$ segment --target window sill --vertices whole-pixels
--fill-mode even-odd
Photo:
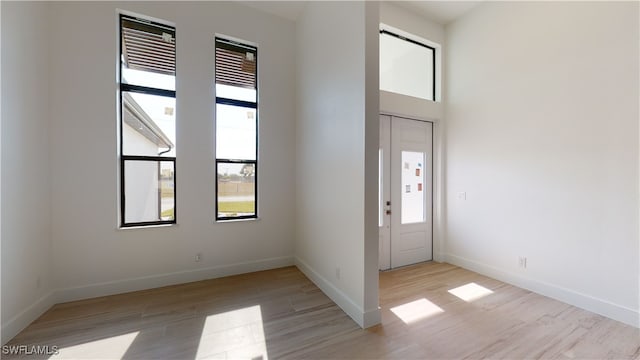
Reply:
[[[254,221],[258,221],[262,218],[258,217],[254,217],[256,218],[250,218],[234,219],[230,219],[214,220],[214,223],[232,223],[241,222]]]
[[[165,228],[178,227],[177,223],[173,224],[161,224],[153,225],[133,226],[125,226],[127,227],[119,226],[118,225],[117,230],[137,230],[141,229],[158,228]]]

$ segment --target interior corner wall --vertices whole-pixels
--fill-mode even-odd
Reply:
[[[378,197],[379,191],[379,150],[380,128],[379,73],[379,16],[380,7],[378,2],[365,2],[365,112],[365,130],[364,135],[365,139],[364,150],[365,154],[364,173],[364,291],[364,315],[362,327],[367,328],[379,324],[381,320],[381,312],[379,308],[379,236],[378,213],[379,201]]]
[[[377,126],[377,117],[367,119],[366,110],[367,106],[366,43],[365,37],[367,6],[364,2],[308,2],[297,24],[297,86],[296,161],[296,234],[295,253],[297,266],[363,328],[369,325],[366,319],[378,315],[378,309],[368,309],[365,300],[365,250],[366,242],[365,187],[365,126]],[[377,301],[377,285],[375,295]]]
[[[528,3],[483,3],[447,28],[446,150],[447,154],[447,260],[451,262],[635,326],[639,326],[639,288],[638,177],[639,25],[638,2],[600,2]],[[519,257],[526,257],[526,268],[519,267]]]
[[[294,208],[295,82],[294,22],[232,2],[52,2],[50,39],[51,47],[51,136],[53,207],[52,224],[54,267],[59,300],[63,301],[143,289],[289,265],[293,265]],[[176,27],[177,54],[176,111],[177,161],[176,168],[177,226],[118,229],[118,142],[117,120],[118,9],[174,23]],[[217,33],[258,44],[259,121],[258,220],[221,223],[215,221],[214,116],[214,38]],[[202,253],[201,261],[195,262],[196,253]]]
[[[12,2],[2,1],[1,6],[2,79],[1,172],[1,224],[1,291],[2,345],[53,304],[52,290],[51,231],[51,206],[49,144],[49,104],[48,85],[49,81],[48,42],[48,4],[36,2]]]

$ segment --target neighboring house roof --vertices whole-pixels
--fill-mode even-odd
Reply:
[[[122,96],[123,106],[123,114],[122,114],[124,122],[153,143],[162,148],[168,148],[170,149],[174,147],[173,143],[169,139],[152,119],[128,93],[123,93]]]

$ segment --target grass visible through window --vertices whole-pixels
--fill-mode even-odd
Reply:
[[[224,214],[228,216],[232,216],[236,215],[240,213],[255,213],[255,203],[252,201],[234,201],[230,202],[219,202],[219,212]],[[167,210],[166,210],[161,213],[162,218],[174,218],[174,209],[172,208]]]
[[[174,217],[174,208],[170,208],[172,209],[167,209],[169,210],[162,211],[161,216],[163,219],[166,218],[173,219]]]
[[[255,213],[255,203],[252,201],[230,201],[228,202],[224,201],[220,201],[218,205],[220,213],[230,214],[247,213]]]

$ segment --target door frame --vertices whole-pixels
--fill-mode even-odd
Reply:
[[[444,131],[443,124],[440,119],[415,116],[387,111],[380,111],[379,116],[381,115],[419,121],[428,122],[432,123],[432,149],[433,153],[432,170],[432,209],[431,213],[432,219],[432,257],[434,262],[443,262],[447,259],[445,258],[444,231],[444,223],[445,219],[444,210],[444,162],[443,156],[444,154]]]

